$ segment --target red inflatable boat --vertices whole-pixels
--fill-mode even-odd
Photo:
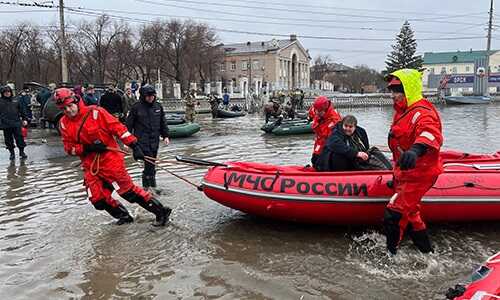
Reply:
[[[372,224],[381,222],[385,205],[394,193],[387,183],[393,178],[390,170],[339,172],[317,172],[310,168],[301,166],[279,166],[257,163],[229,162],[209,169],[202,183],[203,191],[207,196],[223,205],[246,213],[263,217],[308,223],[327,224]],[[461,153],[447,150],[441,154],[445,166],[445,170],[433,187],[424,197],[422,205],[422,213],[426,221],[435,222],[446,222],[492,220],[500,220],[500,152],[490,155]]]
[[[455,288],[449,289],[447,295],[447,299],[462,300],[496,300],[500,299],[500,252],[489,258],[484,265],[481,266],[472,274],[471,283],[466,286],[460,285],[456,285]]]

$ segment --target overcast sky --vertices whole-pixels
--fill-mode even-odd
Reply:
[[[137,19],[127,21],[132,26],[140,26],[140,20],[168,19],[174,17],[184,19],[191,18],[196,21],[206,23],[217,30],[219,41],[225,43],[270,40],[273,36],[242,33],[247,32],[278,35],[275,37],[282,39],[280,35],[297,34],[302,43],[310,52],[312,57],[321,54],[329,54],[334,61],[352,66],[362,64],[381,70],[385,67],[384,61],[404,20],[409,20],[418,41],[418,49],[420,53],[431,51],[479,50],[486,48],[486,32],[490,0],[422,0],[418,1],[374,0],[351,0],[347,1],[321,0],[162,0],[66,0],[64,4],[68,7],[76,7],[97,13],[105,12],[116,17]],[[36,24],[45,25],[57,24],[58,16],[56,9],[39,9],[31,7],[0,5],[0,23],[2,27],[9,26],[21,21],[28,21]],[[83,18],[91,21],[94,16],[84,16],[67,12],[66,20],[69,24],[77,22]],[[493,31],[492,49],[499,47],[500,34]],[[500,17],[500,12],[494,12],[494,21]],[[26,0],[15,1],[11,2],[34,3]]]

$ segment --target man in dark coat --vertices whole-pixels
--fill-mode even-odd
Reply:
[[[100,97],[99,105],[105,109],[111,114],[117,118],[121,120],[124,118],[125,108],[123,104],[123,100],[121,96],[117,93],[114,87],[108,87],[105,93]]]
[[[26,145],[21,132],[21,126],[27,126],[28,122],[28,118],[25,111],[21,107],[19,102],[13,96],[12,89],[7,85],[0,88],[0,129],[3,129],[5,144],[10,153],[10,160],[15,160],[14,144],[14,140],[19,150],[20,159],[26,159],[27,155],[23,152]]]
[[[93,85],[89,84],[86,89],[83,98],[85,105],[89,106],[90,105],[98,105],[98,100],[96,96],[95,95],[95,88]]]
[[[160,139],[161,136],[165,145],[169,145],[168,128],[163,108],[161,104],[156,101],[156,92],[154,87],[150,85],[146,85],[140,88],[140,95],[139,102],[136,102],[130,109],[126,122],[128,128],[138,139],[138,143],[146,156],[157,157]],[[151,163],[145,162],[142,178],[142,183],[144,188],[152,187],[156,188],[155,169],[155,165]]]
[[[29,124],[33,117],[33,114],[31,108],[31,94],[30,94],[28,89],[23,89],[23,90],[19,96],[19,102],[21,109],[21,110],[25,115]]]
[[[361,127],[357,126],[357,119],[351,115],[347,115],[334,127],[331,134],[328,138],[324,147],[318,159],[317,167],[318,171],[348,171],[358,169],[358,163],[364,161],[368,161],[369,157],[368,153],[369,147],[369,141],[366,131]]]

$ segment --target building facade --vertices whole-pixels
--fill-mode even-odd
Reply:
[[[484,77],[486,70],[486,51],[471,51],[439,52],[428,52],[424,53],[423,74],[423,80],[424,90],[434,92],[444,88],[452,94],[468,94],[475,93],[480,82]],[[489,56],[489,68],[490,74],[487,85],[490,93],[494,93],[500,90],[500,51],[492,50]]]
[[[224,87],[230,92],[238,92],[245,96],[251,90],[259,94],[265,90],[270,91],[275,90],[299,88],[308,88],[310,80],[310,72],[309,68],[311,58],[308,52],[297,39],[295,35],[291,35],[289,39],[241,43],[235,44],[222,45],[224,52],[224,61],[221,66],[221,75]]]

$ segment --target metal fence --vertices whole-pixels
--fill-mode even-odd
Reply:
[[[363,95],[355,94],[351,95],[343,94],[336,94],[334,95],[325,95],[334,102],[335,107],[340,108],[370,107],[377,106],[390,106],[393,102],[390,94],[369,94]],[[183,113],[185,109],[184,101],[168,99],[161,102],[164,107],[166,112],[173,113]],[[199,105],[195,106],[198,113],[210,113],[210,105],[206,99],[207,98],[198,98]],[[445,102],[437,95],[433,94],[424,96],[431,102],[435,104],[440,104]],[[245,98],[232,98],[230,104],[245,108]],[[304,100],[306,108],[310,107],[315,98],[312,96],[307,96]]]

